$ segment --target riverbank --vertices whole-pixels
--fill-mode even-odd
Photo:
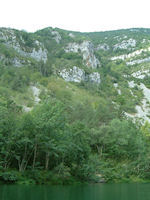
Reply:
[[[11,170],[7,171],[0,171],[0,184],[10,184],[29,185],[76,185],[85,184],[111,183],[150,183],[150,180],[148,179],[143,179],[139,177],[136,176],[124,177],[119,178],[119,174],[118,173],[118,178],[116,177],[114,177],[114,179],[109,180],[100,175],[97,175],[91,179],[83,180],[76,177],[70,176],[65,176],[62,174],[55,174],[49,171],[43,171],[39,170],[29,171],[19,172],[14,170]]]

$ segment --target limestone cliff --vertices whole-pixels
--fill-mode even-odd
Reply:
[[[81,51],[83,57],[83,61],[87,67],[96,68],[99,66],[100,66],[100,62],[99,61],[94,54],[94,48],[93,44],[89,41],[84,41],[80,44],[76,43],[69,43],[67,47],[65,49],[66,52],[74,52],[76,53]]]

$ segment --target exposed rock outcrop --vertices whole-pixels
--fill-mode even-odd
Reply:
[[[20,59],[16,57],[11,60],[12,65],[15,65],[13,66],[19,67],[23,66],[24,63],[25,65],[25,61],[24,60],[20,60]]]
[[[85,64],[87,67],[96,68],[99,66],[100,66],[100,64],[99,60],[95,57],[94,52],[94,48],[93,44],[89,41],[84,41],[84,42],[80,44],[76,43],[69,43],[67,47],[65,48],[65,52],[73,52],[77,53],[77,52],[81,51],[83,58],[83,60]]]
[[[133,57],[137,56],[143,53],[143,52],[147,52],[150,51],[150,47],[144,49],[140,49],[128,54],[124,54],[119,56],[115,56],[111,58],[112,61],[116,60],[120,60],[118,59],[122,60],[129,59]]]
[[[150,70],[139,70],[139,71],[132,73],[131,76],[138,79],[143,79],[147,76],[150,76]]]
[[[120,43],[114,45],[113,50],[122,49],[127,49],[131,47],[135,47],[136,45],[136,40],[131,38],[132,39],[126,40],[124,40]]]
[[[47,60],[47,51],[44,47],[43,44],[36,40],[34,43],[34,47],[32,48],[28,46],[25,46],[25,41],[23,39],[21,35],[18,38],[16,35],[15,31],[11,29],[1,29],[0,32],[0,40],[3,41],[3,45],[4,44],[8,47],[10,47],[14,49],[22,56],[26,57],[30,57],[38,61],[40,61],[42,60],[45,64]],[[21,45],[21,43],[24,44],[24,45]]]
[[[26,56],[29,56],[33,58],[38,61],[42,60],[45,64],[47,60],[47,50],[46,49],[42,49],[41,46],[38,50],[34,50],[36,49],[34,48],[31,53],[26,53]]]
[[[124,112],[126,113],[124,113],[128,118],[132,118],[134,122],[136,119],[136,118],[140,120],[143,125],[147,120],[150,124],[150,119],[149,115],[150,111],[150,89],[149,89],[142,83],[140,83],[139,87],[138,85],[133,82],[135,81],[132,81],[128,83],[130,88],[132,88],[136,86],[143,91],[144,98],[142,99],[141,104],[142,105],[136,105],[135,110],[136,108],[136,113],[132,114]]]
[[[52,31],[51,33],[54,37],[55,41],[59,44],[61,39],[61,34],[60,36],[59,32],[55,31]]]
[[[40,93],[40,89],[35,86],[31,86],[31,89],[33,93],[35,104],[38,104],[40,101],[39,95]]]
[[[140,64],[146,62],[150,62],[150,57],[146,57],[148,58],[134,60],[127,62],[126,63],[127,65],[131,65]]]
[[[89,81],[97,84],[100,84],[101,80],[100,78],[100,74],[98,72],[94,72],[90,74],[89,77]]]
[[[34,104],[38,104],[41,100],[39,97],[40,93],[40,90],[37,86],[33,85],[34,86],[30,86],[29,90],[30,88],[31,91],[33,95],[33,100]],[[25,105],[22,105],[22,108],[24,112],[30,112],[33,108],[34,107],[29,107]]]
[[[108,44],[104,43],[105,44],[99,44],[96,49],[97,50],[101,50],[108,51],[110,48]]]
[[[22,108],[24,112],[29,112],[33,109],[30,107],[29,107],[23,105]]]
[[[82,81],[89,81],[93,83],[98,84],[101,82],[100,78],[100,74],[98,72],[94,72],[88,75],[86,75],[84,70],[79,68],[79,67],[74,66],[72,69],[62,69],[64,70],[60,71],[60,75],[65,81],[70,82],[76,82],[80,83]]]
[[[85,74],[84,70],[81,69],[75,66],[74,65],[73,69],[63,69],[60,73],[60,75],[65,81],[70,82],[78,82],[78,83],[85,80]]]
[[[121,91],[122,90],[118,89],[118,83],[114,83],[114,87],[116,88],[119,95],[121,95]]]
[[[16,67],[21,67],[25,64],[30,64],[30,61],[29,60],[25,60],[25,59],[17,57],[17,56],[11,58],[7,57],[3,54],[0,54],[0,61],[5,64],[8,65],[12,65]]]
[[[69,33],[69,35],[72,39],[73,38],[76,36],[72,33]]]

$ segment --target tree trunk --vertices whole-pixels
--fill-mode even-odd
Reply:
[[[19,162],[19,170],[20,172],[24,170],[24,166],[26,162],[27,148],[27,143],[25,146],[24,154],[21,162]]]
[[[36,159],[37,153],[37,144],[35,144],[34,152],[33,163],[32,168],[34,171]]]
[[[46,153],[45,162],[45,170],[48,170],[49,164],[49,157],[50,153],[48,152]]]

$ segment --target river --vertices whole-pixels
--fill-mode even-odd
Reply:
[[[119,184],[99,184],[91,185],[69,186],[36,186],[14,185],[0,185],[0,200],[149,200],[150,198],[150,184],[148,183],[139,183],[125,184],[121,184],[117,183]]]

